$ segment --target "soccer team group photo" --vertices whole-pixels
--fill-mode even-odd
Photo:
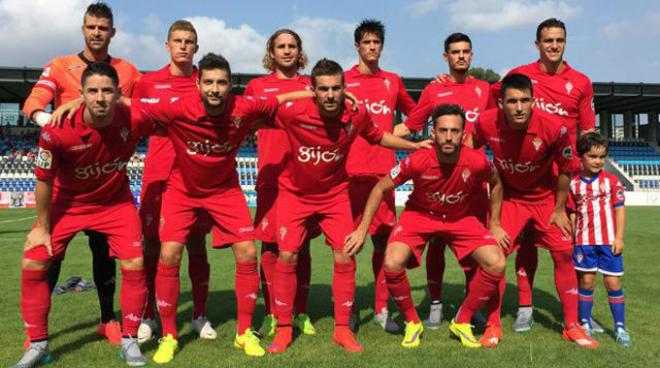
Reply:
[[[419,38],[435,53],[434,73],[415,80],[388,66],[405,31],[357,8],[340,34],[355,51],[352,62],[318,45],[319,39],[290,25],[272,29],[261,46],[262,59],[248,61],[230,51],[201,49],[208,39],[208,19],[162,16],[162,68],[148,70],[123,55],[126,36],[112,2],[86,2],[81,14],[70,14],[69,22],[79,22],[82,41],[66,55],[53,55],[17,100],[16,121],[2,117],[0,147],[0,208],[0,243],[7,252],[2,266],[13,275],[3,281],[3,365],[25,368],[51,363],[57,366],[178,366],[315,365],[393,366],[397,365],[534,366],[641,364],[660,359],[654,344],[658,297],[656,257],[657,227],[660,180],[660,154],[657,150],[660,103],[651,91],[660,85],[593,83],[589,68],[576,69],[565,57],[573,47],[585,47],[585,37],[559,1],[555,12],[536,13],[537,1],[496,1],[529,10],[525,38],[536,56],[516,67],[517,54],[499,54],[511,66],[498,73],[472,63],[494,48],[473,42],[471,27],[454,26],[451,32],[405,36]],[[262,66],[252,74],[241,73],[246,62]],[[631,326],[627,323],[627,301],[632,299]],[[446,7],[451,12],[469,1],[457,1]],[[231,34],[213,42],[236,43]],[[427,0],[430,12],[443,4]],[[591,65],[572,57],[576,65]]]

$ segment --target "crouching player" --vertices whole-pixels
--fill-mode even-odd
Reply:
[[[498,286],[505,273],[505,256],[497,241],[504,242],[508,239],[499,224],[499,216],[502,200],[502,184],[495,169],[485,155],[461,144],[464,132],[465,116],[460,106],[444,104],[438,107],[432,115],[433,127],[433,147],[415,152],[405,159],[375,186],[368,199],[363,219],[357,230],[347,237],[345,245],[348,253],[363,242],[373,216],[385,193],[412,179],[414,189],[388,241],[384,264],[385,276],[390,293],[405,317],[405,337],[401,344],[405,348],[418,347],[424,328],[416,311],[405,269],[406,265],[411,268],[419,265],[425,245],[432,238],[440,238],[450,245],[461,263],[474,260],[478,267],[470,283],[467,295],[455,318],[451,323],[450,330],[466,347],[477,348],[481,346],[479,342],[473,335],[470,323],[472,316],[487,301],[490,308],[495,308],[501,297]],[[470,211],[471,195],[487,181],[491,184],[491,233]]]
[[[137,344],[136,336],[146,299],[146,283],[143,265],[140,218],[134,205],[126,173],[127,163],[140,139],[152,129],[153,124],[144,119],[137,119],[133,110],[116,104],[120,96],[117,71],[107,63],[92,63],[83,73],[81,78],[83,105],[61,128],[45,127],[40,136],[36,175],[37,179],[36,194],[37,220],[26,241],[22,264],[21,307],[24,321],[30,340],[30,347],[15,367],[30,367],[50,360],[48,345],[48,316],[50,308],[50,294],[47,275],[51,261],[63,259],[69,243],[78,232],[91,230],[107,236],[110,248],[110,255],[120,260],[122,277],[120,299],[123,321],[120,357],[133,367],[147,364]]]
[[[570,185],[570,202],[575,209],[571,217],[575,224],[575,246],[573,255],[575,268],[578,274],[579,288],[578,310],[580,322],[587,333],[592,336],[591,314],[596,276],[596,272],[604,274],[604,282],[608,295],[610,308],[614,319],[614,333],[617,343],[628,348],[633,343],[625,327],[625,303],[620,278],[623,274],[623,261],[625,214],[624,201],[624,188],[617,177],[604,171],[603,168],[608,150],[606,141],[596,133],[587,133],[579,139],[577,149],[582,165],[582,172],[573,178]]]

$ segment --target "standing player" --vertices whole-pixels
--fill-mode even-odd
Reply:
[[[508,74],[520,74],[528,76],[534,85],[534,101],[533,106],[548,113],[559,116],[566,122],[571,144],[575,150],[578,135],[593,130],[595,125],[595,114],[593,108],[593,87],[589,78],[571,67],[563,58],[566,45],[566,29],[563,22],[553,17],[544,21],[537,26],[535,46],[539,51],[539,61],[515,68]],[[516,321],[513,326],[514,331],[521,332],[528,331],[533,324],[532,293],[532,285],[538,262],[538,253],[529,236],[523,236],[521,246],[516,258],[516,272],[519,300],[519,307]],[[499,85],[494,85],[493,94],[496,99],[499,94]],[[602,331],[601,327],[597,325],[597,330]]]
[[[417,315],[405,269],[406,265],[415,267],[419,265],[424,248],[431,237],[436,237],[451,245],[461,265],[469,260],[478,263],[462,306],[450,326],[450,330],[467,347],[476,348],[481,346],[473,336],[470,322],[474,313],[487,301],[496,306],[500,296],[499,285],[505,273],[505,256],[494,237],[481,221],[474,216],[470,202],[477,188],[483,188],[483,182],[489,182],[493,187],[491,203],[493,233],[503,240],[504,232],[499,225],[499,213],[502,202],[502,184],[495,169],[484,153],[462,146],[465,122],[465,116],[461,106],[444,104],[435,109],[432,115],[433,127],[432,136],[434,143],[432,148],[415,152],[391,170],[390,175],[382,178],[372,191],[368,199],[364,217],[357,230],[348,237],[346,245],[349,249],[362,243],[370,223],[385,193],[412,179],[414,188],[388,242],[385,261],[385,275],[390,292],[405,317],[406,322],[405,336],[401,344],[405,348],[418,348],[424,328]]]
[[[523,228],[528,227],[532,241],[549,250],[554,263],[555,286],[562,305],[565,322],[563,338],[586,348],[596,348],[599,343],[589,337],[578,323],[577,308],[577,281],[572,262],[572,232],[565,210],[571,174],[576,167],[568,131],[560,118],[533,108],[533,91],[531,79],[523,75],[513,73],[502,80],[500,103],[501,108],[489,110],[480,115],[479,122],[475,125],[474,142],[476,148],[488,143],[493,151],[494,161],[504,184],[504,197],[501,214],[501,225],[511,239],[516,239]],[[500,314],[498,310],[490,313],[487,330],[481,342],[489,346],[497,346],[502,337]],[[559,168],[559,178],[553,175],[553,164]],[[509,248],[508,253],[512,252],[516,248]]]
[[[207,214],[215,225],[213,246],[217,248],[231,245],[236,261],[235,291],[237,300],[238,328],[234,344],[251,356],[263,356],[265,352],[251,328],[259,281],[256,251],[253,241],[254,233],[251,216],[238,180],[235,158],[241,143],[257,120],[273,118],[279,102],[309,96],[310,92],[294,92],[273,97],[234,96],[231,92],[231,72],[229,64],[222,56],[208,54],[199,61],[198,93],[179,99],[134,100],[144,114],[166,125],[176,156],[176,163],[165,188],[161,210],[159,234],[161,245],[156,282],[157,305],[161,319],[163,336],[153,360],[157,363],[171,362],[178,347],[176,323],[176,314],[180,284],[179,275],[180,262],[184,246],[198,214]]]
[[[345,252],[343,242],[352,229],[351,212],[348,191],[348,177],[345,166],[348,151],[358,135],[373,143],[396,149],[415,150],[426,143],[412,143],[380,130],[361,106],[356,110],[346,106],[343,72],[338,63],[323,58],[313,68],[311,78],[316,97],[293,103],[287,103],[278,110],[276,124],[287,132],[292,154],[280,179],[280,184],[277,211],[279,256],[275,267],[274,288],[278,325],[275,337],[268,349],[271,353],[284,353],[292,341],[292,312],[296,289],[296,264],[299,250],[309,230],[309,219],[317,220],[326,237],[326,241],[333,251],[334,267],[333,286],[335,325],[333,341],[349,352],[363,351],[363,346],[358,343],[348,325],[355,292],[355,253]]]
[[[614,334],[618,344],[628,347],[632,345],[632,341],[625,327],[625,308],[624,297],[620,279],[623,274],[623,259],[625,216],[625,189],[617,177],[603,170],[608,150],[606,139],[595,133],[587,133],[579,138],[577,149],[582,165],[582,172],[573,178],[570,185],[571,199],[574,209],[572,216],[575,224],[575,245],[573,257],[579,280],[579,319],[584,329],[591,335],[591,313],[596,277],[596,272],[602,273],[609,300],[610,309],[614,319]]]
[[[62,260],[69,243],[78,232],[88,229],[98,232],[109,240],[110,255],[120,260],[122,278],[120,298],[123,319],[120,357],[133,367],[146,364],[135,338],[145,303],[146,285],[143,265],[140,220],[129,188],[126,167],[140,139],[151,131],[152,124],[148,123],[132,110],[115,104],[120,96],[117,71],[107,63],[93,63],[86,68],[81,78],[83,105],[61,128],[46,127],[41,133],[36,172],[37,181],[36,194],[37,220],[26,241],[22,267],[21,306],[24,322],[31,342],[27,351],[16,367],[30,367],[50,360],[48,345],[48,316],[50,308],[50,294],[47,276],[49,265],[53,259]]]
[[[148,291],[147,306],[138,333],[140,343],[150,339],[156,326],[154,314],[155,282],[160,246],[158,232],[162,195],[175,160],[175,154],[170,139],[165,136],[152,136],[149,141],[149,147],[144,165],[140,205],[140,214],[143,226],[145,248],[144,253]],[[198,74],[193,62],[193,57],[198,49],[196,30],[190,22],[185,20],[177,20],[169,27],[166,47],[170,55],[170,63],[159,70],[144,75],[136,85],[133,98],[164,99],[179,98],[197,91],[196,82]],[[205,236],[210,226],[202,224],[198,221],[186,242],[188,251],[189,261],[188,271],[191,280],[193,305],[192,327],[199,334],[200,338],[215,339],[217,335],[206,317],[206,302],[208,298],[209,279],[210,271],[205,246]]]
[[[80,82],[82,73],[90,63],[104,61],[109,63],[117,70],[120,79],[119,86],[123,95],[131,96],[134,85],[141,75],[133,65],[122,59],[111,57],[108,53],[109,44],[116,31],[114,27],[112,10],[104,3],[98,2],[89,5],[84,15],[82,30],[86,47],[82,52],[55,58],[49,62],[24,104],[23,113],[42,127],[48,122],[48,114],[43,111],[53,101],[55,108],[73,100],[80,100]],[[110,258],[107,240],[102,236],[92,231],[84,231],[89,237],[89,246],[93,255],[93,275],[98,294],[101,312],[101,316],[97,333],[107,338],[110,343],[117,344],[121,343],[121,327],[114,314],[115,262]],[[49,269],[49,286],[52,291],[59,276],[61,264],[59,260],[53,260]]]
[[[277,321],[274,315],[274,296],[272,290],[274,268],[277,259],[276,212],[278,193],[278,180],[290,156],[288,139],[285,132],[279,129],[262,129],[257,134],[258,176],[256,189],[257,193],[257,208],[255,218],[255,238],[262,240],[261,257],[261,282],[266,314],[259,332],[264,335],[274,336]],[[302,41],[297,33],[289,29],[280,29],[273,33],[267,42],[264,60],[264,68],[272,72],[271,74],[250,80],[243,95],[264,96],[273,96],[286,92],[303,90],[311,85],[309,78],[298,73],[307,63],[307,57],[303,50]],[[296,274],[298,283],[295,302],[296,324],[304,334],[315,334],[316,331],[307,313],[307,304],[311,271],[311,259],[309,249],[310,237],[307,237],[301,250]]]
[[[490,94],[490,87],[489,83],[470,77],[468,73],[473,55],[472,48],[472,43],[469,37],[462,33],[454,33],[445,38],[443,56],[449,67],[449,74],[441,81],[433,81],[423,90],[418,104],[408,116],[404,124],[399,124],[395,129],[395,134],[404,136],[413,131],[419,131],[425,126],[435,108],[443,104],[456,104],[464,108],[466,121],[463,138],[469,141],[480,113],[484,111],[489,106]],[[429,329],[439,329],[442,319],[442,285],[445,266],[445,253],[446,244],[432,239],[426,258],[426,267],[428,286],[431,302],[429,316],[425,323]],[[474,214],[485,226],[488,206],[488,199],[487,186],[476,189],[470,202]],[[469,279],[473,271],[470,265],[465,263],[466,285],[469,285]]]
[[[408,95],[400,78],[397,74],[380,69],[379,62],[385,39],[385,30],[383,24],[376,20],[367,19],[361,22],[354,32],[355,47],[359,57],[359,64],[344,73],[347,91],[354,94],[360,104],[364,105],[372,119],[382,131],[393,132],[394,111],[398,110],[408,115],[415,105],[414,100]],[[369,193],[378,180],[385,175],[396,162],[395,151],[371,144],[361,137],[357,137],[348,155],[346,169],[350,178],[349,191],[353,216],[356,226],[360,222]],[[396,218],[394,191],[388,193],[378,210],[369,230],[374,248],[372,256],[372,265],[375,281],[375,298],[374,321],[388,332],[397,332],[399,328],[389,315],[387,307],[389,295],[382,270],[386,242]]]

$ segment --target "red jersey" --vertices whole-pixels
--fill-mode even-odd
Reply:
[[[257,132],[257,145],[258,167],[257,190],[264,189],[277,189],[278,185],[278,179],[284,169],[287,160],[290,156],[290,149],[286,134],[282,129],[263,129]],[[302,90],[311,85],[311,81],[308,77],[300,75],[293,79],[279,79],[275,72],[268,75],[250,80],[245,89],[244,95],[263,96],[275,96],[279,94]]]
[[[354,94],[360,104],[364,105],[372,119],[381,130],[389,132],[393,132],[394,111],[398,110],[407,115],[415,107],[415,103],[406,90],[400,77],[396,74],[379,69],[375,75],[361,73],[357,65],[344,73],[346,90]],[[355,141],[349,153],[346,165],[347,172],[351,175],[385,175],[396,162],[395,151],[387,148],[371,144],[359,136]]]
[[[127,201],[133,201],[126,172],[127,165],[140,139],[149,134],[155,125],[149,120],[144,118],[133,109],[121,105],[117,105],[113,121],[109,126],[98,128],[90,128],[83,121],[84,104],[69,122],[68,118],[60,127],[45,126],[41,132],[35,174],[39,180],[54,180],[53,203],[74,205],[89,204],[108,204]]]
[[[578,175],[573,178],[570,185],[570,201],[576,215],[575,245],[611,245],[615,239],[616,224],[615,220],[614,209],[624,205],[625,199],[625,190],[618,177],[602,170],[596,175],[588,179]]]
[[[530,78],[533,85],[534,107],[554,115],[559,115],[566,121],[566,125],[569,130],[572,145],[576,145],[578,132],[595,128],[595,114],[592,101],[594,96],[592,82],[587,76],[572,68],[564,61],[562,71],[555,74],[549,74],[542,69],[539,61],[527,65],[520,66],[512,70],[507,74],[523,74]],[[497,83],[492,90],[495,97],[499,98],[501,84]]]
[[[219,190],[239,186],[235,157],[243,140],[249,133],[252,126],[256,120],[272,118],[278,108],[278,100],[274,97],[244,97],[231,94],[227,97],[223,114],[216,117],[208,116],[200,95],[196,94],[179,99],[171,99],[133,100],[144,114],[166,126],[176,154],[176,164],[169,181],[191,196],[204,196],[216,193]]]
[[[348,179],[345,163],[349,150],[357,137],[361,136],[373,144],[379,143],[385,133],[372,122],[366,110],[360,105],[357,111],[352,111],[352,106],[345,106],[342,115],[335,119],[327,119],[321,117],[314,99],[306,99],[293,102],[288,102],[278,110],[275,122],[281,128],[285,130],[290,144],[292,155],[280,179],[280,186],[289,191],[299,194],[326,194],[331,197],[338,192],[347,189]]]
[[[467,79],[464,83],[457,83],[448,79],[444,82],[440,83],[433,81],[424,88],[417,105],[408,116],[404,123],[411,131],[418,131],[422,129],[432,116],[434,109],[443,104],[455,104],[462,107],[466,116],[466,130],[472,130],[472,126],[482,112],[488,108],[491,99],[489,83],[484,81],[472,78]]]
[[[453,219],[460,219],[470,214],[470,194],[482,187],[483,183],[491,179],[495,173],[495,168],[485,155],[468,147],[462,147],[460,153],[458,161],[454,164],[447,164],[439,162],[435,148],[420,150],[412,153],[390,171],[390,177],[397,186],[402,185],[409,180],[413,181],[413,190],[406,203],[406,208],[425,212],[430,211],[435,216]]]
[[[493,152],[494,162],[503,181],[505,199],[525,201],[536,201],[552,197],[556,187],[556,177],[553,173],[553,162],[557,163],[560,172],[569,173],[573,171],[573,151],[569,138],[568,131],[561,120],[554,116],[539,110],[533,110],[527,129],[519,130],[512,129],[508,126],[503,110],[499,109],[490,109],[480,115],[479,122],[475,124],[474,141],[475,147],[480,147],[488,143]]]
[[[180,98],[186,95],[197,92],[196,81],[198,77],[198,70],[195,68],[192,76],[175,76],[171,74],[169,64],[159,70],[144,75],[135,86],[133,97],[141,99],[163,99]],[[149,138],[149,146],[144,164],[143,175],[143,181],[159,181],[166,180],[169,176],[174,164],[175,158],[175,153],[169,137],[163,136],[154,136]]]
[[[81,93],[81,75],[91,62],[85,58],[82,52],[80,53],[54,58],[44,68],[39,80],[35,85],[25,102],[23,111],[29,118],[35,110],[44,110],[46,106],[54,100],[55,107],[80,97]],[[124,96],[131,96],[135,84],[142,74],[130,63],[120,58],[108,57],[107,61],[116,69],[119,77],[119,86]]]

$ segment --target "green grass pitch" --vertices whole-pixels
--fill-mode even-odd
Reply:
[[[192,308],[186,258],[182,264],[182,284],[178,320],[180,328],[180,349],[171,367],[357,367],[517,367],[660,367],[660,349],[656,344],[660,339],[660,208],[639,208],[628,208],[628,223],[626,236],[624,289],[627,307],[627,324],[634,342],[633,348],[620,348],[611,337],[612,321],[604,290],[600,283],[595,296],[594,317],[606,327],[608,333],[597,336],[601,347],[595,351],[587,351],[561,340],[561,309],[554,290],[551,261],[546,251],[541,251],[540,263],[534,293],[536,324],[528,334],[518,334],[510,331],[516,308],[515,283],[511,258],[507,275],[508,283],[503,312],[504,341],[497,350],[466,350],[455,340],[448,338],[448,322],[455,312],[463,293],[463,276],[452,256],[448,251],[444,290],[445,318],[440,331],[426,331],[420,349],[405,350],[399,346],[402,336],[385,333],[372,323],[373,278],[370,261],[371,244],[367,244],[358,258],[357,302],[360,307],[361,325],[357,339],[367,347],[363,354],[348,354],[331,343],[333,325],[330,282],[332,271],[332,258],[329,250],[320,239],[313,242],[313,270],[309,312],[320,332],[315,336],[298,336],[286,354],[255,359],[248,358],[232,346],[235,329],[234,267],[232,253],[227,250],[209,250],[211,269],[211,292],[208,304],[209,318],[219,333],[216,341],[199,340],[191,334],[190,320]],[[98,316],[98,304],[95,291],[53,296],[50,317],[51,349],[54,367],[119,367],[118,348],[100,340],[95,334]],[[20,283],[20,262],[23,243],[32,223],[34,210],[4,210],[0,211],[0,268],[3,274],[0,290],[0,367],[14,364],[22,355],[23,328],[19,305]],[[91,255],[83,235],[78,235],[70,245],[63,265],[60,283],[74,274],[91,281]],[[409,272],[414,297],[422,319],[429,309],[424,269],[420,268]],[[156,342],[152,341],[142,347],[149,360],[155,352]],[[264,314],[263,304],[259,299],[254,322],[258,326]],[[391,305],[398,322],[403,322],[395,307]],[[119,310],[118,291],[115,306]],[[270,343],[268,337],[262,344]]]

